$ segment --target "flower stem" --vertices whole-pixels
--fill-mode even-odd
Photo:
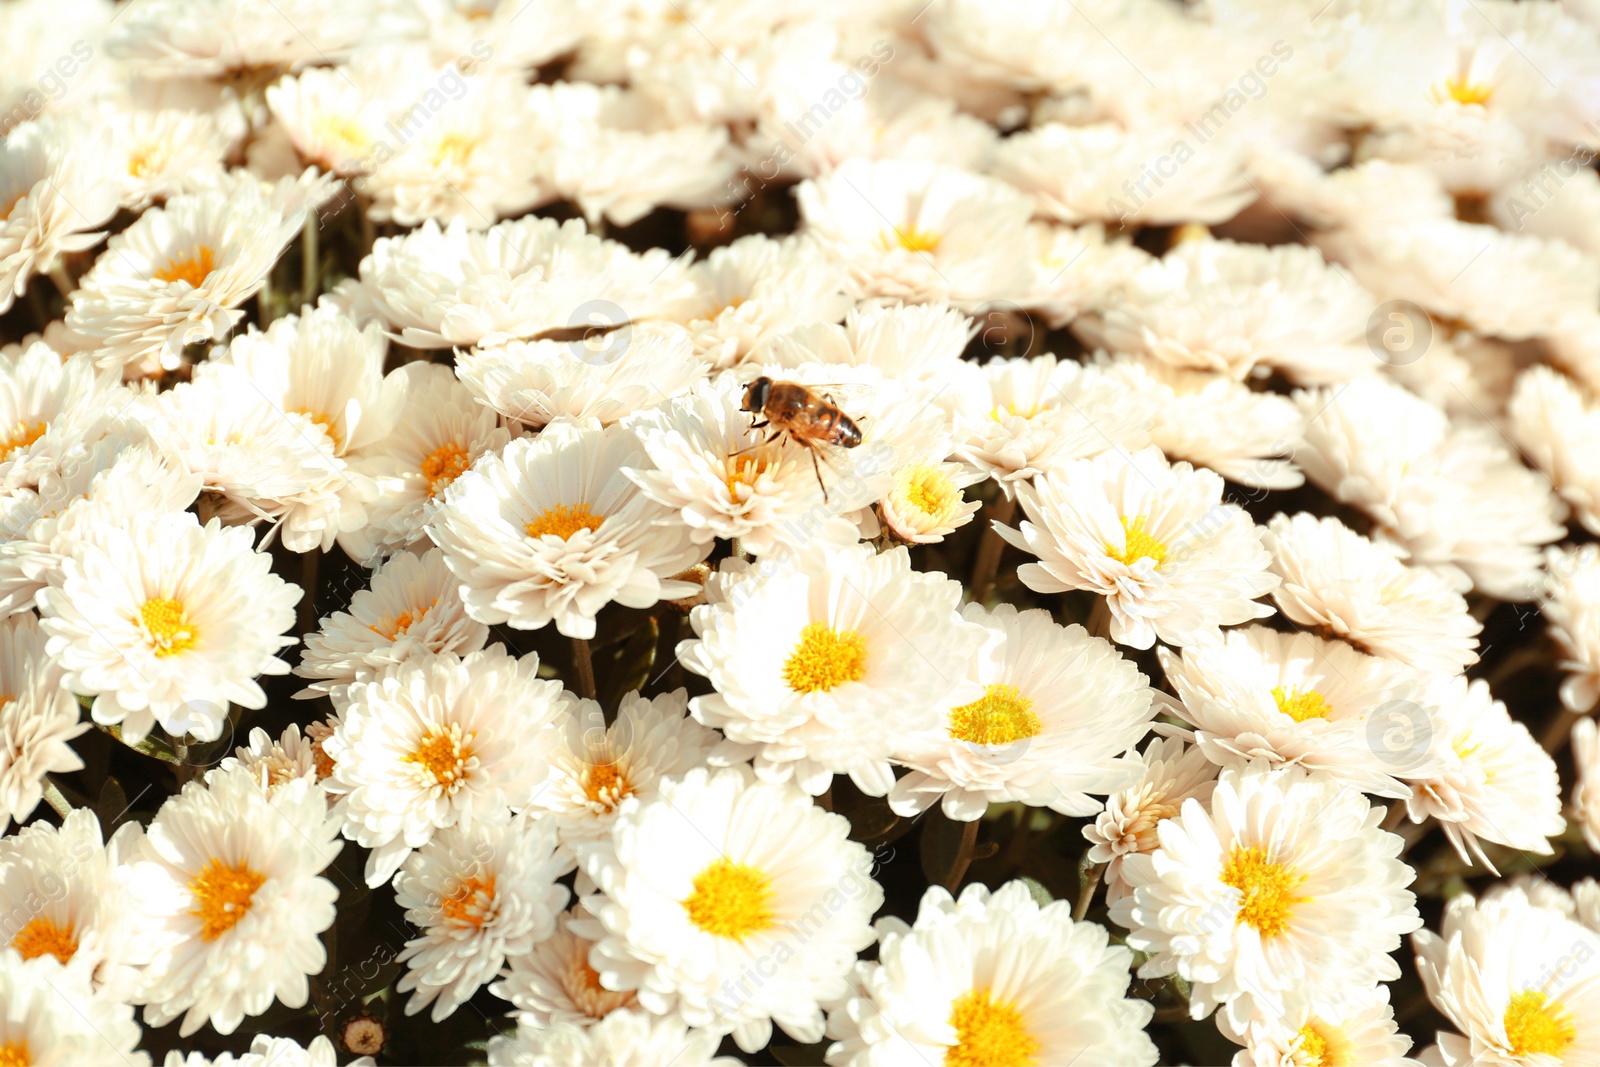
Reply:
[[[995,523],[1008,523],[1016,511],[1016,498],[1003,495],[985,505],[981,515],[984,522],[984,529],[976,555],[969,585],[969,594],[972,603],[984,603],[988,596],[1006,543],[994,528]]]
[[[1101,881],[1106,864],[1096,864],[1091,866],[1086,870],[1078,899],[1073,911],[1073,921],[1082,921],[1087,913]]]
[[[588,640],[581,638],[572,638],[575,692],[582,698],[595,699],[597,693],[590,647]]]
[[[74,809],[52,780],[47,777],[43,781],[43,798],[55,812],[64,819],[68,817]]]
[[[319,237],[320,221],[315,208],[308,208],[303,229],[302,246],[302,305],[314,303],[319,291]]]
[[[955,859],[944,883],[945,888],[954,896],[957,892],[973,859],[979,827],[980,819],[975,819],[964,824],[961,839]]]
[[[64,301],[69,301],[75,287],[70,275],[66,268],[64,261],[58,257],[48,272],[50,278],[60,292]]]
[[[1541,736],[1541,744],[1545,751],[1554,757],[1566,744],[1577,720],[1582,717],[1567,710],[1564,706],[1558,705],[1554,719],[1550,722]]]

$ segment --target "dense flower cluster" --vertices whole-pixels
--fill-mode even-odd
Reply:
[[[492,1065],[819,1063],[851,1067],[1233,1062],[1238,1067],[1600,1063],[1600,883],[1579,875],[1600,834],[1600,5],[1582,0],[1088,0],[895,0],[763,4],[740,0],[13,0],[0,6],[0,1064],[297,1065],[485,1059]]]

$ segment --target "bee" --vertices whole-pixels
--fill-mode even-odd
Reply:
[[[751,429],[772,428],[762,444],[785,437],[810,452],[818,483],[826,503],[828,494],[820,473],[819,446],[826,445],[852,449],[861,443],[862,435],[857,423],[841,409],[829,394],[815,392],[806,386],[793,381],[776,381],[763,375],[753,380],[745,391],[741,410],[752,413]]]

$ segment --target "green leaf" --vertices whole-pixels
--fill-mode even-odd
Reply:
[[[1045,906],[1053,902],[1054,898],[1043,884],[1029,877],[1024,877],[1019,880],[1026,886],[1036,903],[1041,907]]]

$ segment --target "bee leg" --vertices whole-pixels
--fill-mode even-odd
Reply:
[[[823,496],[824,503],[828,504],[828,492],[825,484],[820,474],[820,466],[815,448],[808,448],[813,462],[814,472]]]

